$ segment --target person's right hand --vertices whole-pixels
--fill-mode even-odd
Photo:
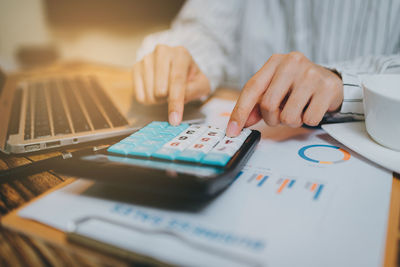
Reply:
[[[178,126],[181,122],[185,103],[207,96],[210,92],[210,84],[208,79],[205,74],[201,71],[187,49],[181,46],[177,47],[171,47],[164,45],[157,45],[154,51],[147,55],[133,66],[134,89],[137,102],[144,104],[155,104],[168,102],[168,116],[170,124]]]

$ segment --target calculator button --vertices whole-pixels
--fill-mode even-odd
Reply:
[[[229,155],[220,153],[212,153],[212,152],[208,154],[202,159],[201,163],[206,164],[221,166],[225,166],[229,161],[231,157]]]
[[[125,155],[128,155],[129,151],[131,151],[136,146],[128,144],[117,143],[108,148],[107,151],[113,153]]]
[[[170,124],[167,122],[161,122],[155,121],[153,122],[152,122],[145,126],[144,128],[165,128],[169,126]]]
[[[242,134],[244,134],[247,138],[251,133],[251,129],[247,128],[244,128],[241,133]]]
[[[165,129],[176,131],[177,134],[183,131],[189,127],[189,124],[185,123],[181,123],[181,124],[177,126],[173,126],[171,125]]]
[[[180,151],[175,149],[171,149],[164,147],[162,147],[162,148],[152,154],[153,157],[170,160],[174,160],[180,153]]]
[[[191,143],[187,141],[181,141],[173,139],[173,140],[165,144],[163,147],[166,148],[179,151],[182,151],[188,147]]]
[[[208,128],[207,126],[199,125],[191,125],[191,126],[186,129],[186,130],[182,132],[182,134],[191,135],[197,137],[206,131]]]
[[[237,138],[238,137],[232,138],[226,136],[219,142],[218,146],[222,146],[233,147],[238,149],[243,144],[244,140],[243,141]]]
[[[182,152],[179,155],[176,159],[185,161],[198,162],[212,149],[213,145],[211,143],[207,144],[209,143],[196,142],[196,143],[191,145],[186,149]]]
[[[150,157],[154,152],[158,150],[158,147],[145,146],[139,145],[141,146],[136,146],[131,149],[127,154],[130,155],[135,156]]]
[[[243,142],[245,141],[250,134],[251,132],[251,130],[247,128],[243,129],[242,132],[236,137],[232,139],[237,139],[242,141]]]
[[[193,142],[203,133],[207,130],[207,127],[203,126],[194,126],[192,125],[183,131],[172,140],[171,143],[177,142],[178,143],[183,143],[181,142],[189,143],[189,144]],[[186,148],[188,146],[184,146],[182,150]]]
[[[145,140],[139,144],[142,146],[151,147],[161,148],[165,142],[162,140],[156,139],[152,139],[154,140],[148,139],[150,140]]]
[[[215,145],[211,143],[197,142],[196,143],[191,145],[187,150],[200,151],[204,153],[208,153],[213,147]]]
[[[238,149],[235,147],[224,145],[220,145],[216,147],[215,147],[212,152],[215,153],[226,154],[231,157],[232,156],[235,154]]]
[[[197,150],[199,151],[186,149],[178,155],[177,155],[176,159],[179,160],[193,162],[200,162],[202,158],[206,155],[205,153],[199,150]]]
[[[141,136],[136,136],[132,135],[120,141],[119,143],[132,144],[136,144],[140,143],[145,140],[146,140],[145,138]]]

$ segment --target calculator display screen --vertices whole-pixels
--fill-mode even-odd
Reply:
[[[141,159],[137,158],[123,157],[111,155],[93,155],[81,158],[84,160],[94,161],[101,160],[102,162],[107,161],[127,165],[150,168],[161,170],[164,170],[168,172],[173,172],[186,174],[195,176],[200,177],[211,177],[222,173],[223,169],[217,167],[196,165],[194,164],[189,164],[173,162],[148,159]]]

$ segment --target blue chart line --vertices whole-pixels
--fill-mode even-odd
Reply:
[[[314,200],[317,200],[324,186],[322,183],[321,185],[319,185],[317,190],[314,196]]]
[[[260,181],[257,186],[259,187],[263,185],[263,183],[270,177],[266,175],[266,176],[263,177]]]
[[[291,181],[288,186],[288,188],[290,188],[294,185],[295,181],[296,180],[291,180]]]

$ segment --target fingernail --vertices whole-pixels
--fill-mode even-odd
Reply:
[[[174,111],[175,112],[171,112],[169,115],[169,121],[171,125],[175,126],[179,125],[180,121],[179,120],[179,115],[178,113]]]
[[[235,121],[230,121],[228,124],[226,132],[226,135],[229,137],[233,137],[237,136],[240,132],[240,129],[238,123]]]

